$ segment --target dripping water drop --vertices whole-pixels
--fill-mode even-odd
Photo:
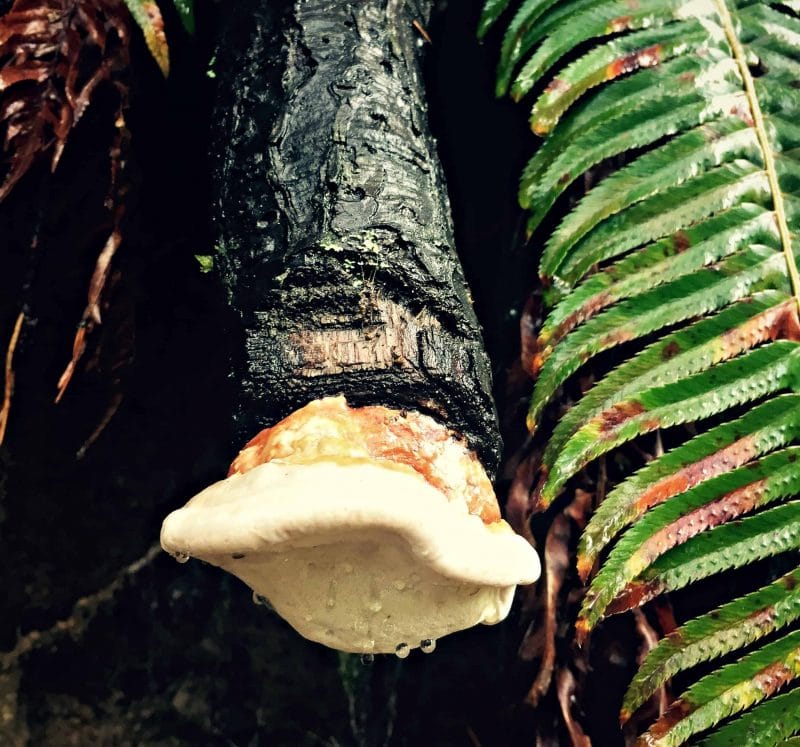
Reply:
[[[410,653],[410,647],[405,643],[401,643],[396,646],[395,652],[396,656],[400,659],[404,659],[408,657]]]
[[[175,560],[179,563],[186,563],[190,559],[190,555],[186,552],[176,551],[173,556]]]
[[[362,664],[366,665],[370,664],[374,662],[374,654],[370,653],[366,653],[361,655],[360,659]]]
[[[269,607],[269,603],[268,599],[264,596],[257,593],[258,592],[253,592],[252,597],[253,602],[255,605]]]
[[[431,653],[435,650],[436,646],[436,641],[433,639],[423,639],[420,643],[420,648],[423,653]]]

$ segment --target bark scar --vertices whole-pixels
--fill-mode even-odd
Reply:
[[[360,326],[341,326],[299,331],[290,335],[290,341],[296,357],[297,374],[307,377],[313,377],[341,373],[346,370],[390,368],[394,366],[413,369],[421,356],[418,341],[420,333],[440,327],[438,319],[424,309],[416,314],[391,300],[376,294],[368,298],[370,317],[367,323]]]

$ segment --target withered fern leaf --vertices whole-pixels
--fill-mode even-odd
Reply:
[[[589,585],[576,627],[580,639],[606,616],[638,606],[659,594],[758,560],[800,550],[800,393],[800,279],[796,258],[800,217],[800,1],[789,0],[487,0],[479,35],[509,13],[497,78],[497,93],[532,101],[531,128],[544,139],[522,173],[518,200],[528,212],[528,232],[541,244],[540,274],[552,303],[525,368],[537,374],[527,421],[532,433],[565,381],[599,354],[626,343],[626,357],[563,414],[545,445],[533,507],[545,511],[573,477],[597,458],[648,432],[691,423],[697,434],[616,484],[589,521],[578,548],[578,572]],[[640,739],[642,745],[679,745],[703,734],[706,744],[776,744],[800,731],[798,689],[772,698],[800,675],[800,602],[796,570],[685,624],[653,649],[635,677],[622,705],[624,721],[673,675],[725,655],[740,656],[690,686]],[[563,195],[589,171],[600,177],[565,214]],[[760,639],[779,631],[784,637],[763,644]]]
[[[164,73],[168,72],[169,60],[161,13],[156,3],[137,0],[52,0],[15,0],[6,14],[0,16],[0,134],[7,163],[0,179],[0,200],[4,199],[19,180],[39,157],[49,153],[54,170],[71,132],[88,108],[98,87],[107,80],[117,81],[129,64],[129,13],[142,29],[149,49]],[[193,25],[192,6],[190,0],[181,0],[176,4],[186,25]]]
[[[4,198],[38,158],[49,154],[53,170],[58,163],[71,132],[86,111],[98,87],[128,65],[128,17],[123,5],[113,0],[98,2],[64,2],[60,0],[16,0],[7,13],[0,18],[0,126],[6,163],[0,182],[0,201]]]
[[[113,257],[122,240],[120,225],[125,208],[123,196],[127,189],[122,178],[129,136],[125,119],[128,102],[131,18],[140,26],[149,50],[165,76],[169,72],[169,57],[161,12],[154,0],[14,0],[0,19],[0,197],[1,203],[36,162],[49,157],[51,170],[55,171],[71,133],[92,103],[98,89],[104,84],[116,88],[115,134],[109,148],[110,180],[106,201],[113,229],[98,256],[89,286],[87,304],[73,342],[73,354],[58,383],[57,401],[62,397],[83,354],[88,336],[100,320],[100,307],[108,288]],[[194,30],[193,0],[173,0],[186,30]],[[11,402],[8,394],[0,411],[0,439],[2,443]]]

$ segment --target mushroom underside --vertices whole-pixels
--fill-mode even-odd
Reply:
[[[540,574],[537,553],[503,521],[486,525],[460,501],[452,501],[417,474],[383,462],[323,460],[309,464],[269,462],[211,485],[164,521],[161,545],[172,555],[197,557],[235,574],[273,606],[301,635],[342,651],[362,653],[392,653],[480,623],[494,624],[507,617],[516,584],[533,582]]]

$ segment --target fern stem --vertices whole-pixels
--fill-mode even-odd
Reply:
[[[753,123],[763,155],[764,166],[769,182],[773,198],[773,207],[792,288],[794,298],[800,312],[800,279],[792,246],[792,240],[788,226],[782,192],[780,187],[773,153],[766,129],[763,115],[755,88],[753,78],[746,60],[746,55],[736,31],[726,0],[715,0],[725,33],[738,67],[745,89],[752,116]]]

